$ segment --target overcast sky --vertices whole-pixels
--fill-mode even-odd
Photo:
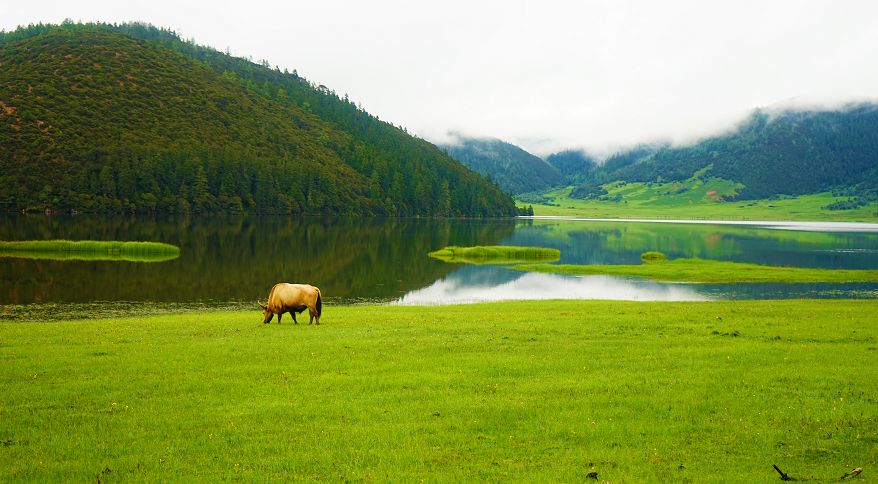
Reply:
[[[792,104],[837,105],[848,101],[878,98],[878,1],[812,0],[537,1],[417,0],[206,1],[42,0],[33,2],[0,0],[0,29],[11,30],[22,24],[72,20],[117,22],[142,21],[173,30],[198,43],[291,70],[361,104],[367,111],[434,142],[443,142],[449,132],[504,139],[542,156],[564,148],[584,148],[599,155],[635,143],[663,139],[682,143],[729,128],[755,108]]]

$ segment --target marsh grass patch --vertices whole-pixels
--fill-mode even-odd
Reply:
[[[553,262],[560,259],[560,250],[551,248],[539,247],[505,246],[477,246],[467,247],[449,246],[442,249],[428,253],[430,257],[450,263],[483,264],[511,264],[531,262]]]
[[[651,263],[662,262],[667,260],[667,256],[663,253],[658,251],[648,251],[641,254],[641,260],[645,263]]]
[[[68,260],[124,261],[131,262],[159,262],[176,259],[180,254],[179,247],[169,244],[157,242],[129,241],[61,240],[31,240],[27,241],[0,241],[0,257],[11,257],[35,259]]]

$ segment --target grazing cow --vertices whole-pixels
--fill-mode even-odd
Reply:
[[[295,324],[297,325],[296,314],[308,309],[310,317],[309,324],[313,323],[316,318],[318,326],[322,310],[321,291],[316,287],[305,284],[278,283],[272,287],[266,305],[258,304],[263,308],[264,323],[268,324],[276,313],[278,324],[284,312],[291,314]]]

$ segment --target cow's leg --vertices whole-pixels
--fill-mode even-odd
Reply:
[[[295,311],[291,311],[290,314],[291,314],[295,324],[298,324],[296,317],[296,313]]]
[[[279,312],[277,315],[277,323],[280,325],[283,312]]]

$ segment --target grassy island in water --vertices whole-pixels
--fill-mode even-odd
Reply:
[[[539,247],[501,246],[480,246],[468,247],[448,246],[443,249],[429,253],[428,256],[451,263],[486,264],[512,264],[526,262],[552,262],[560,259],[560,251],[556,249]]]
[[[80,241],[60,240],[37,240],[35,241],[0,241],[0,257],[12,257],[38,259],[69,260],[101,260],[112,261],[157,262],[170,260],[180,257],[180,248],[170,244],[154,242],[124,241],[102,241],[84,240]]]

